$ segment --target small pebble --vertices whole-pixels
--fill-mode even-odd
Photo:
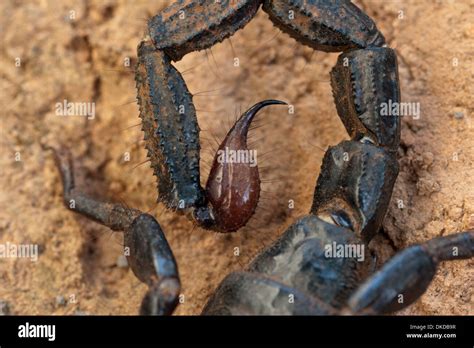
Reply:
[[[459,207],[453,207],[449,209],[448,213],[449,217],[455,220],[458,220],[462,218],[463,213],[463,209]]]
[[[9,315],[10,313],[10,307],[8,302],[4,300],[0,300],[0,315]]]
[[[456,107],[455,109],[454,107],[453,114],[455,119],[460,120],[464,118],[466,110],[463,108]]]
[[[417,190],[418,188],[418,193],[423,196],[428,196],[435,192],[440,192],[441,188],[440,184],[435,180],[431,178],[424,177],[420,178],[416,184]]]
[[[125,255],[119,255],[116,262],[116,266],[120,268],[128,268],[128,263],[127,259]]]
[[[65,306],[67,302],[66,301],[65,297],[61,295],[60,295],[56,297],[56,305],[59,306]]]
[[[114,181],[110,183],[109,187],[109,191],[114,192],[123,192],[123,191],[125,188],[123,184],[117,181]]]
[[[427,167],[431,166],[432,165],[434,161],[434,157],[433,153],[430,152],[426,152],[422,154],[423,160],[423,164]]]

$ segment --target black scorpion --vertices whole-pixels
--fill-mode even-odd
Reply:
[[[203,310],[203,314],[377,314],[394,312],[411,304],[425,292],[441,261],[471,258],[474,254],[474,232],[470,231],[437,238],[401,251],[373,275],[370,261],[361,262],[353,257],[327,257],[327,245],[367,245],[379,230],[387,210],[398,169],[396,154],[400,139],[400,119],[396,116],[381,116],[378,109],[383,102],[400,103],[397,57],[394,50],[386,46],[384,38],[370,18],[348,0],[180,0],[148,21],[149,36],[139,44],[136,77],[140,114],[148,155],[158,181],[159,200],[169,208],[186,214],[199,226],[221,232],[232,232],[243,226],[253,214],[258,201],[260,183],[258,169],[245,164],[225,163],[215,160],[205,189],[201,187],[199,167],[200,155],[199,129],[192,97],[181,75],[171,64],[190,52],[206,49],[229,37],[252,19],[261,5],[275,25],[301,43],[314,49],[328,52],[343,51],[331,73],[331,83],[338,113],[352,139],[329,148],[325,156],[317,182],[310,214],[299,219],[272,245],[255,258],[245,271],[232,273],[223,280]],[[130,250],[129,263],[134,274],[149,287],[140,307],[140,314],[162,315],[171,314],[178,303],[180,284],[177,265],[161,228],[153,216],[120,204],[102,203],[83,195],[75,188],[71,156],[66,149],[54,150],[64,185],[64,200],[68,207],[74,199],[74,210],[118,231],[124,231],[124,243]],[[248,126],[261,107],[284,102],[268,100],[257,104],[241,116],[220,147],[245,150]]]

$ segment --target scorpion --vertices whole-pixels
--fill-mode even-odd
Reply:
[[[330,74],[336,110],[351,138],[327,149],[322,163],[309,214],[300,218],[283,233],[279,239],[260,253],[244,271],[234,272],[224,278],[202,310],[204,315],[373,315],[394,313],[416,301],[427,289],[440,262],[474,257],[474,230],[436,238],[402,250],[374,273],[372,258],[332,257],[327,254],[328,246],[367,245],[381,227],[398,173],[397,151],[400,141],[400,116],[381,116],[379,108],[382,103],[400,101],[397,53],[386,45],[385,39],[371,18],[349,0],[179,0],[148,21],[148,36],[139,43],[136,76],[137,98],[147,154],[157,180],[158,200],[168,208],[187,216],[199,227],[223,233],[235,232],[245,225],[254,213],[259,200],[260,182],[258,166],[221,160],[216,154],[205,189],[200,185],[200,131],[191,95],[181,75],[172,64],[191,52],[207,49],[229,37],[248,23],[262,6],[274,25],[304,45],[326,52],[342,52]],[[114,230],[124,232],[124,244],[129,250],[127,257],[131,269],[137,278],[149,286],[138,311],[142,315],[171,315],[178,304],[181,285],[177,266],[173,253],[157,220],[151,215],[118,203],[102,202],[84,195],[75,185],[72,156],[66,148],[52,148],[62,178],[64,203],[70,208]],[[264,107],[287,104],[282,101],[269,99],[256,104],[241,115],[218,149],[247,150],[247,134],[253,118]]]

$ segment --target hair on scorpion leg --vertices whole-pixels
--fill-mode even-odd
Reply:
[[[136,104],[137,103],[137,99],[135,99],[130,101],[129,101],[122,104],[120,104],[114,107],[113,110],[115,110],[121,108],[121,107],[133,104]]]
[[[127,127],[120,130],[120,132],[125,132],[123,131],[129,130],[131,129],[139,126],[142,125],[142,122],[129,126],[127,126]]]
[[[182,75],[184,75],[191,72],[198,67],[204,63],[204,59],[203,61],[197,64],[196,65],[189,68],[184,69],[179,73]]]
[[[205,94],[225,89],[227,87],[225,86],[223,87],[222,87],[210,90],[202,91],[194,93],[192,93],[192,97],[221,97],[225,95],[223,94]]]
[[[131,172],[144,164],[151,161],[149,158],[135,165],[130,169],[127,171]]]

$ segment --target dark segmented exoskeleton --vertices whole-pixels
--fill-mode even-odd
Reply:
[[[114,231],[124,231],[124,248],[130,268],[138,279],[150,287],[142,301],[139,314],[148,315],[168,315],[173,312],[177,304],[181,286],[176,261],[163,232],[155,218],[136,209],[132,209],[122,204],[101,202],[80,192],[75,183],[73,162],[70,151],[66,149],[58,149],[50,147],[55,156],[55,160],[61,174],[63,186],[63,196],[65,205],[71,209],[96,221],[108,227]]]
[[[149,20],[148,26],[150,39],[144,40],[139,46],[138,52],[139,60],[136,72],[138,99],[148,155],[158,181],[158,199],[170,208],[190,216],[199,226],[221,232],[232,232],[245,225],[255,210],[258,200],[260,183],[257,169],[244,164],[232,164],[221,167],[216,158],[205,190],[200,186],[199,155],[199,129],[192,97],[182,77],[170,63],[179,60],[188,52],[205,49],[228,37],[251,20],[260,6],[259,1],[208,1],[179,1]],[[220,147],[237,146],[235,150],[244,149],[249,125],[255,115],[262,107],[273,104],[284,104],[280,101],[266,101],[257,104],[245,113],[230,132]],[[245,190],[250,190],[248,204],[239,204],[239,199]],[[231,178],[228,173],[236,173]],[[248,183],[254,183],[251,188]],[[217,197],[216,192],[222,193]]]
[[[367,245],[380,228],[387,210],[398,171],[397,154],[400,138],[400,119],[396,116],[382,116],[380,110],[382,103],[398,103],[400,99],[397,59],[395,51],[387,47],[383,36],[369,17],[348,0],[179,0],[151,19],[148,24],[149,36],[139,44],[136,79],[140,112],[148,156],[158,181],[159,200],[172,209],[186,214],[200,226],[222,232],[233,232],[247,223],[258,201],[260,180],[257,169],[245,164],[223,163],[215,159],[205,189],[200,186],[199,129],[192,97],[182,77],[172,64],[189,52],[206,49],[230,36],[250,21],[261,6],[276,26],[299,42],[316,50],[342,53],[331,73],[331,83],[338,114],[352,139],[329,148],[325,156],[317,182],[310,214],[299,219],[273,244],[256,257],[245,271],[232,273],[223,280],[203,310],[203,314],[376,314],[394,312],[414,302],[428,288],[439,262],[474,257],[474,232],[470,231],[437,238],[401,251],[374,274]],[[163,232],[153,217],[119,204],[99,203],[73,190],[72,164],[61,151],[55,151],[63,177],[65,202],[75,199],[75,210],[113,229],[125,231],[125,245],[130,247],[130,264],[137,277],[151,287],[141,305],[141,314],[170,314],[178,302],[179,280],[176,264]],[[220,148],[245,149],[249,124],[261,107],[284,102],[268,100],[257,104],[244,113],[227,135]],[[328,245],[359,246],[363,252],[356,256],[335,257],[327,254]]]

